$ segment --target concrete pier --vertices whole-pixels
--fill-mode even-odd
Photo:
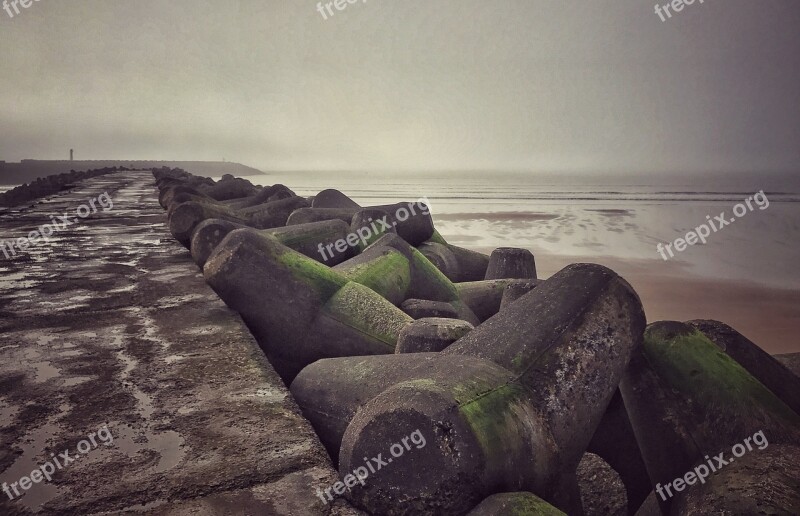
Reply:
[[[34,206],[0,212],[0,239],[16,239],[68,212],[73,219],[78,208],[106,192],[113,202],[113,208],[92,213],[51,236],[49,242],[39,242],[7,259],[0,251],[0,483],[17,483],[20,494],[12,499],[0,492],[0,514],[281,514],[360,514],[341,500],[326,505],[315,493],[339,480],[322,445],[238,315],[227,307],[206,284],[187,251],[169,234],[150,171],[117,173],[87,180],[71,190],[39,201]],[[77,460],[24,491],[18,481],[65,451]],[[82,441],[105,425],[113,438],[109,445],[99,442],[84,454],[76,451]]]

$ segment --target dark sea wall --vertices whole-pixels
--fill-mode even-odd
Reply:
[[[228,173],[239,176],[249,176],[263,174],[259,170],[236,163],[228,162],[183,161],[131,160],[23,160],[18,163],[0,161],[0,184],[11,185],[17,185],[52,175],[66,173],[72,170],[79,171],[86,171],[94,169],[118,167],[131,170],[149,170],[162,167],[179,168],[186,170],[196,175],[208,177],[218,177]]]

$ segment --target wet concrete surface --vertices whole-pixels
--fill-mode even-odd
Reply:
[[[0,211],[0,239],[18,238],[50,221],[50,215],[75,214],[78,207],[106,191],[113,201],[113,209],[94,213],[9,259],[0,252],[0,483],[12,484],[66,450],[77,460],[57,471],[50,482],[42,481],[12,500],[0,491],[0,514],[292,514],[359,514],[340,500],[328,507],[316,496],[316,488],[327,488],[338,480],[322,445],[237,314],[227,308],[211,290],[185,250],[169,235],[150,172],[123,172],[87,180],[74,189],[40,201],[32,207]],[[99,441],[84,455],[76,451],[78,443],[106,424],[114,440],[107,445]]]

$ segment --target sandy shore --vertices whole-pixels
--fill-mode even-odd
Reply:
[[[664,320],[717,319],[730,325],[771,354],[800,352],[800,342],[797,337],[800,326],[800,291],[770,288],[753,283],[711,280],[689,274],[680,264],[655,260],[626,260],[614,257],[592,256],[570,256],[548,255],[540,252],[536,254],[537,270],[540,278],[547,278],[570,263],[583,262],[599,263],[613,269],[631,283],[642,299],[649,322]],[[491,253],[492,249],[474,248],[480,252]]]

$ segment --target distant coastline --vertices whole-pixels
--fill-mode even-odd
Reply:
[[[82,171],[101,168],[122,167],[133,169],[148,169],[164,167],[183,169],[193,174],[208,177],[219,177],[225,174],[230,174],[236,176],[247,176],[264,175],[263,171],[234,162],[196,161],[123,160],[45,160],[25,159],[19,162],[10,162],[0,161],[0,185],[17,185],[29,182],[41,177],[70,172],[71,170]]]

